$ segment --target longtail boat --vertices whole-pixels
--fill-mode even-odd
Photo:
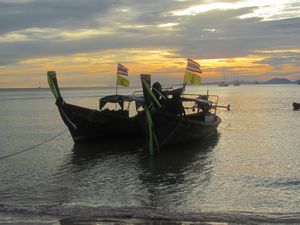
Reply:
[[[67,103],[64,100],[60,93],[55,71],[48,71],[48,82],[51,90],[56,99],[57,108],[75,143],[94,140],[98,141],[110,139],[121,138],[143,139],[145,144],[149,144],[151,149],[156,148],[160,148],[169,145],[187,142],[196,139],[200,139],[215,133],[221,120],[216,114],[217,107],[226,108],[229,110],[230,105],[226,106],[218,106],[218,96],[207,95],[183,94],[185,87],[174,89],[162,89],[159,83],[154,83],[151,87],[151,75],[141,75],[143,91],[142,94],[124,95],[110,95],[99,99],[99,110],[91,109]],[[135,114],[129,113],[130,108],[135,108]],[[105,107],[110,104],[114,104],[119,107]],[[129,107],[132,103],[136,107]]]
[[[60,93],[55,71],[48,71],[48,82],[51,90],[56,99],[56,105],[63,121],[68,128],[75,143],[87,140],[98,139],[98,140],[119,137],[135,136],[141,134],[142,131],[138,123],[137,116],[133,117],[129,117],[129,110],[124,108],[125,103],[135,102],[138,107],[142,105],[144,100],[142,96],[136,96],[114,95],[107,96],[100,99],[99,110],[91,109],[67,103],[64,100]],[[118,110],[105,108],[106,103],[112,103],[117,104],[121,107]]]

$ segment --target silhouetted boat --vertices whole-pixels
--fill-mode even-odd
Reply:
[[[226,87],[230,85],[225,81],[225,73],[223,68],[223,81],[219,83],[220,88],[221,87]]]
[[[62,98],[58,85],[55,72],[48,72],[48,77],[49,85],[56,99],[56,104],[60,114],[64,122],[68,128],[75,143],[86,140],[95,139],[113,139],[121,136],[124,137],[136,136],[142,133],[141,127],[139,126],[138,121],[139,114],[133,117],[129,117],[129,110],[123,108],[125,103],[135,102],[137,107],[138,107],[145,103],[142,95],[138,96],[112,95],[100,99],[99,104],[99,110],[91,109],[67,103]],[[104,108],[107,103],[111,103],[118,104],[120,108],[119,110],[111,110],[107,108]]]
[[[291,105],[293,106],[293,110],[299,110],[300,108],[300,103],[297,103],[295,102]]]
[[[233,84],[233,86],[240,86],[240,82],[239,81],[235,81]]]
[[[220,88],[221,87],[226,87],[230,85],[224,81],[223,81],[219,83]]]
[[[89,140],[105,140],[110,139],[117,141],[123,138],[143,139],[145,143],[154,140],[158,147],[185,142],[206,137],[215,132],[221,120],[216,114],[216,108],[221,107],[229,109],[229,106],[218,106],[218,96],[206,95],[182,95],[184,88],[180,88],[172,90],[161,90],[159,83],[154,83],[151,90],[150,85],[150,75],[141,75],[143,87],[143,95],[136,95],[136,93],[130,96],[120,95],[112,95],[101,98],[99,102],[99,110],[91,109],[66,103],[61,96],[54,71],[48,71],[48,78],[49,85],[56,99],[56,104],[60,114],[64,122],[68,128],[75,143]],[[135,104],[135,114],[129,114],[130,104]],[[106,107],[109,103],[118,104],[119,109]],[[143,76],[147,78],[148,83],[143,81]],[[153,132],[153,138],[148,136]],[[215,102],[210,99],[215,97]]]
[[[237,81],[236,79],[233,83],[233,86],[240,86],[239,73],[237,75]]]

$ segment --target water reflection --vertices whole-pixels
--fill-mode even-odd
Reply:
[[[106,158],[106,156],[112,156],[117,155],[121,157],[131,155],[138,155],[137,159],[142,170],[146,169],[154,175],[157,174],[167,173],[171,169],[176,169],[176,172],[183,172],[185,167],[189,166],[196,160],[205,160],[208,152],[210,152],[217,144],[220,136],[217,132],[204,139],[182,145],[172,146],[162,149],[152,156],[145,150],[145,146],[143,144],[143,140],[133,140],[124,139],[116,141],[108,141],[96,142],[77,144],[73,146],[73,152],[70,163],[74,166],[83,166],[87,165],[88,167],[102,158]]]
[[[76,167],[81,167],[83,170],[85,166],[89,166],[96,163],[100,160],[101,161],[109,156],[113,157],[113,155],[118,155],[118,156],[135,154],[143,151],[142,146],[144,145],[142,139],[137,139],[133,140],[123,138],[125,139],[111,140],[104,140],[100,142],[93,142],[74,144],[70,164]]]
[[[212,161],[214,158],[214,150],[220,138],[220,134],[217,133],[203,140],[179,146],[175,146],[164,149],[159,153],[152,156],[146,151],[136,147],[137,143],[128,142],[104,143],[93,143],[82,145],[74,145],[72,153],[65,159],[65,163],[61,168],[63,172],[57,178],[58,183],[72,182],[69,184],[76,187],[71,189],[66,185],[63,196],[56,192],[58,198],[62,197],[64,203],[71,203],[75,202],[80,205],[87,205],[96,207],[97,213],[96,217],[93,217],[94,221],[106,217],[109,211],[111,218],[120,217],[119,213],[124,209],[128,215],[144,215],[146,210],[163,213],[180,211],[188,202],[191,193],[200,186],[203,187],[210,182],[212,174]],[[84,208],[83,212],[88,211]]]
[[[192,183],[196,180],[201,180],[201,185],[209,181],[211,177],[211,164],[212,158],[210,154],[217,144],[219,139],[219,134],[217,133],[203,140],[179,146],[174,146],[162,151],[154,157],[145,157],[140,159],[139,162],[142,172],[139,174],[139,178],[147,189],[149,194],[149,207],[160,207],[165,208],[171,201],[174,205],[178,206],[182,205],[186,200],[188,195],[194,187],[195,183]],[[193,179],[193,174],[197,176],[197,179]]]
[[[212,151],[218,143],[219,137],[219,133],[215,134],[203,140],[179,146],[175,146],[161,150],[161,152],[152,156],[146,151],[138,147],[140,143],[128,141],[92,143],[81,145],[74,145],[73,152],[66,157],[63,164],[54,176],[54,183],[58,184],[58,190],[51,190],[57,200],[62,203],[75,202],[82,204],[81,201],[85,204],[98,206],[113,207],[126,207],[130,206],[160,209],[169,209],[170,205],[177,208],[187,201],[190,193],[195,187],[195,185],[203,185],[211,180],[211,163],[214,155]]]
[[[220,134],[219,133],[215,133],[205,139],[181,145],[172,146],[163,149],[157,154],[153,157],[145,157],[140,160],[141,164],[145,168],[149,169],[153,175],[160,174],[166,172],[170,169],[174,169],[178,172],[182,172],[196,161],[200,159],[203,160],[207,157],[207,153],[214,149],[218,142]]]

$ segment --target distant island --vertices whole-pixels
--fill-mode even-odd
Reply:
[[[295,83],[295,82],[288,80],[290,79],[280,78],[273,78],[273,79],[266,81],[265,84],[291,84]]]
[[[257,84],[300,84],[300,79],[296,80],[297,81],[292,81],[288,79],[284,78],[272,78],[272,79],[265,81],[247,81],[241,80],[238,82],[242,85]],[[215,82],[204,82],[201,84],[206,85],[217,85],[221,82],[213,81]],[[226,83],[230,84],[228,85],[233,85],[235,81],[230,81]]]

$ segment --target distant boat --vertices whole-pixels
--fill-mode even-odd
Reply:
[[[234,81],[233,86],[240,86],[239,75],[238,73],[237,78],[238,79]]]
[[[240,86],[240,82],[239,81],[235,81],[233,84],[233,86]]]
[[[230,85],[224,81],[223,81],[219,83],[220,88],[221,87],[226,87]]]
[[[219,83],[220,88],[221,87],[226,87],[230,85],[225,81],[225,73],[223,68],[223,81]]]
[[[293,110],[299,110],[300,108],[300,103],[297,103],[295,102],[291,105],[293,106]]]

